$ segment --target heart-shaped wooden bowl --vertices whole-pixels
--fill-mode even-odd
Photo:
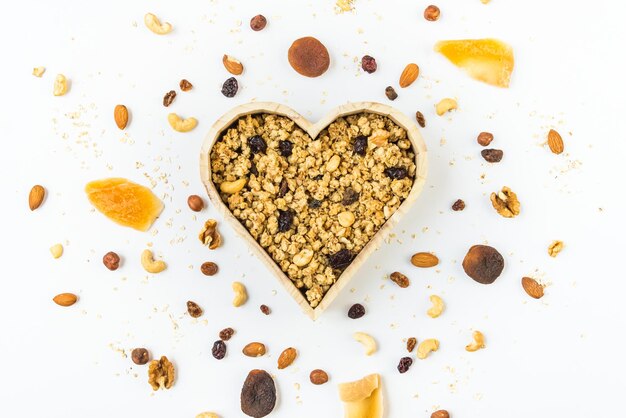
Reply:
[[[280,104],[268,102],[252,102],[234,108],[217,120],[208,133],[201,148],[200,161],[200,174],[211,202],[222,213],[223,217],[235,230],[276,277],[307,315],[314,320],[326,309],[357,272],[360,266],[375,249],[379,247],[383,239],[417,199],[424,185],[427,172],[427,150],[423,139],[415,123],[408,117],[392,107],[372,102],[349,103],[338,107],[316,123],[312,123],[292,109]],[[247,230],[233,214],[222,200],[218,191],[212,180],[210,157],[211,149],[222,133],[241,117],[251,114],[276,114],[290,118],[312,138],[316,138],[320,132],[338,118],[364,112],[387,116],[398,125],[406,130],[415,154],[416,171],[413,186],[409,194],[396,211],[382,226],[330,288],[316,308],[312,308],[304,296],[272,258],[250,234]]]

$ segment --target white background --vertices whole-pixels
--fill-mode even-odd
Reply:
[[[338,417],[343,414],[335,385],[374,372],[382,374],[388,418],[427,417],[438,406],[449,410],[453,417],[581,417],[622,415],[624,364],[624,222],[623,159],[626,152],[622,127],[625,84],[623,2],[612,1],[478,1],[441,1],[442,20],[428,23],[421,16],[427,1],[357,0],[355,13],[334,14],[332,1],[68,1],[7,1],[3,8],[0,123],[1,254],[0,415],[7,417],[193,417],[201,411],[215,411],[223,417],[240,417],[239,390],[249,369],[265,368],[275,376],[280,398],[272,417]],[[347,101],[386,101],[384,87],[396,84],[402,68],[411,61],[420,64],[421,77],[392,104],[410,116],[421,109],[429,125],[422,131],[429,148],[430,173],[421,198],[395,230],[396,236],[375,253],[346,290],[316,323],[309,320],[227,225],[221,225],[225,245],[214,253],[201,246],[196,236],[205,218],[220,217],[212,206],[196,217],[185,205],[188,194],[203,194],[198,172],[198,155],[203,136],[216,119],[231,107],[253,100],[281,101],[314,120]],[[149,233],[118,227],[93,210],[82,191],[89,180],[119,175],[153,187],[167,207]],[[516,63],[510,89],[500,90],[472,80],[431,49],[437,39],[497,37],[514,46]],[[288,66],[286,52],[294,38],[313,34],[327,45],[333,61],[327,74],[317,79],[303,79]],[[481,286],[464,275],[460,263],[470,245],[489,242],[506,257],[505,273],[491,286]],[[173,389],[154,393],[147,383],[147,368],[135,366],[126,356],[136,346],[146,346],[154,356],[166,355],[175,362],[178,376]],[[440,339],[441,349],[400,376],[395,368],[409,336]],[[506,220],[493,211],[487,195],[505,185],[514,189],[522,202],[522,215]],[[226,99],[219,90],[228,75],[220,62],[225,52],[239,58],[246,66],[236,98]],[[502,162],[491,166],[482,160],[475,137],[481,130],[495,133],[494,147],[505,150]],[[170,267],[162,275],[145,276],[138,257],[149,242]],[[219,330],[227,326],[237,329],[223,361],[214,360],[209,352]],[[174,133],[165,120],[170,111],[198,118],[199,126],[189,134]],[[521,289],[520,279],[527,274],[550,284],[542,301],[531,300]],[[160,37],[146,30],[142,17],[151,11],[174,25],[173,33]],[[442,261],[436,269],[416,270],[407,261],[415,251],[434,251]],[[380,351],[368,358],[350,334],[362,330],[376,337]],[[34,213],[27,209],[29,187],[39,183],[49,190],[45,204]],[[562,132],[567,152],[556,157],[543,144],[550,127]],[[118,102],[127,105],[133,117],[125,133],[115,127],[111,113]],[[166,109],[161,104],[164,93],[177,87],[183,77],[195,86]],[[251,298],[243,308],[231,307],[233,280],[245,282]],[[448,307],[438,320],[426,316],[429,294],[441,294]],[[275,366],[279,352],[292,345],[300,352],[294,365],[279,372]],[[464,350],[474,328],[485,332],[488,348],[472,354]],[[459,111],[437,118],[433,105],[443,97],[457,97]],[[268,345],[268,356],[246,359],[239,350],[255,339]],[[124,257],[123,267],[111,273],[101,265],[101,256],[112,249]],[[71,90],[64,98],[51,95],[55,74],[64,73],[71,81]],[[50,299],[59,292],[76,292],[81,300],[71,308],[58,308]],[[371,75],[360,72],[356,59],[364,54],[375,55],[380,69]],[[400,289],[385,277],[398,269],[413,280],[409,289]],[[313,368],[326,369],[330,383],[315,388],[307,378]],[[365,304],[368,315],[354,322],[346,317],[347,308],[356,301]],[[260,12],[270,21],[263,32],[251,32],[247,21]],[[186,315],[186,300],[194,300],[206,310],[200,321]],[[211,278],[199,274],[200,263],[214,259],[221,271]],[[553,239],[563,239],[567,248],[554,260],[545,249]],[[47,248],[58,241],[66,244],[64,257],[54,261]],[[450,205],[459,197],[468,204],[464,212],[451,212]],[[32,66],[46,66],[42,79],[31,76]],[[258,312],[262,302],[273,308],[270,317]]]

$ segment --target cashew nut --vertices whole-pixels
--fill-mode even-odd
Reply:
[[[336,170],[339,166],[341,161],[341,158],[337,155],[333,155],[329,160],[326,165],[326,171],[328,172],[332,172]]]
[[[172,31],[172,26],[169,22],[162,23],[157,16],[151,13],[147,13],[144,18],[144,22],[147,28],[154,33],[159,35],[163,35],[168,33]]]
[[[440,316],[444,309],[444,303],[440,296],[435,295],[431,295],[430,298],[431,304],[432,302],[432,306],[427,312],[428,316],[432,318],[436,318]]]
[[[41,66],[39,67],[34,67],[33,72],[32,74],[37,77],[42,77],[45,71],[45,67]]]
[[[63,253],[64,249],[62,245],[63,244],[56,244],[51,247],[50,246],[50,251],[53,257],[53,258],[57,259],[61,257]]]
[[[474,330],[473,335],[474,342],[471,343],[466,346],[466,350],[470,352],[472,352],[485,348],[484,339],[484,335],[479,331],[475,331]]]
[[[365,354],[368,356],[372,355],[377,350],[377,346],[376,342],[373,337],[368,334],[361,332],[356,332],[353,334],[353,338],[364,346],[365,350]]]
[[[62,74],[58,74],[55,79],[54,83],[53,92],[54,96],[62,96],[67,93],[68,87],[68,85],[66,77]]]
[[[195,418],[218,418],[220,417],[216,414],[211,412],[203,412],[199,414],[197,414]]]
[[[227,181],[221,183],[220,185],[220,189],[223,193],[230,194],[234,194],[242,190],[245,185],[247,181],[247,179],[246,178],[242,178],[231,182]]]
[[[437,351],[439,347],[439,341],[436,339],[426,339],[419,344],[417,350],[417,357],[420,359],[425,359],[431,353],[429,352]]]
[[[168,121],[170,125],[175,131],[180,132],[188,132],[192,130],[196,127],[197,123],[196,119],[192,117],[185,119],[182,118],[175,113],[169,113],[168,116]]]
[[[355,222],[355,218],[354,214],[349,211],[345,211],[338,214],[338,221],[341,226],[346,227],[350,227]]]
[[[293,262],[296,266],[301,267],[305,266],[310,263],[313,257],[314,253],[311,249],[303,249],[293,257]]]
[[[436,106],[436,111],[437,115],[441,116],[445,114],[445,113],[457,108],[457,104],[456,100],[448,98],[443,98]]]
[[[142,252],[141,257],[141,264],[145,271],[149,273],[153,273],[154,274],[159,273],[166,269],[166,263],[161,260],[154,260],[154,256],[151,250],[146,249]]]
[[[232,288],[235,294],[235,296],[232,303],[234,307],[238,307],[242,305],[246,302],[248,297],[247,292],[245,287],[242,283],[238,282],[233,282],[232,284]]]

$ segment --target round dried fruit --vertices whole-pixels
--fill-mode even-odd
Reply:
[[[462,199],[458,199],[453,203],[452,208],[455,211],[461,211],[465,209],[465,203]]]
[[[329,379],[328,374],[324,371],[320,369],[314,369],[310,374],[310,382],[316,385],[321,385],[326,383]]]
[[[288,182],[286,178],[283,177],[283,178],[281,181],[279,188],[278,197],[284,197],[289,190],[288,186]]]
[[[343,249],[327,256],[329,264],[333,269],[342,270],[346,268],[351,263],[355,256],[349,249]]]
[[[493,134],[492,134],[488,132],[482,132],[477,136],[477,141],[480,145],[484,146],[488,146],[492,141],[494,139]]]
[[[131,358],[134,363],[138,365],[143,365],[147,364],[150,360],[150,356],[148,350],[144,348],[136,348],[132,350],[131,354]]]
[[[300,74],[307,77],[317,77],[326,72],[330,64],[330,59],[328,51],[324,45],[320,41],[313,37],[305,37],[295,40],[288,51],[288,60],[293,69]]]
[[[292,155],[292,153],[293,143],[287,140],[280,140],[279,143],[279,149],[281,156],[287,157]]]
[[[366,55],[362,57],[361,64],[363,70],[370,74],[376,71],[377,69],[377,64],[375,58],[372,57],[368,55]]]
[[[417,343],[417,339],[415,337],[411,337],[407,339],[407,342],[406,347],[408,352],[411,353],[414,349]]]
[[[424,14],[424,18],[429,21],[437,21],[439,18],[440,14],[440,10],[437,6],[433,5],[430,5],[425,9]]]
[[[259,31],[263,30],[266,26],[267,22],[267,20],[264,16],[259,14],[255,16],[251,19],[250,24],[251,29],[255,31]]]
[[[503,152],[502,150],[494,149],[485,149],[481,151],[482,158],[483,157],[487,162],[494,163],[500,162],[503,156]]]
[[[197,212],[201,211],[204,207],[204,202],[200,196],[196,195],[190,195],[187,202],[189,207],[192,211]]]
[[[112,271],[118,270],[120,262],[120,258],[117,253],[113,252],[107,252],[103,257],[103,263],[106,268]]]
[[[220,339],[224,341],[228,341],[232,336],[235,332],[233,328],[228,327],[220,331],[219,336]]]
[[[365,310],[364,306],[358,303],[356,303],[349,308],[348,314],[349,318],[353,319],[357,319],[363,317],[365,314]]]
[[[266,416],[271,413],[274,408],[276,401],[276,391],[275,384],[270,374],[263,370],[256,369],[250,371],[243,385],[240,398],[242,412],[249,416],[256,418],[261,418]]]
[[[237,80],[233,77],[231,77],[224,82],[221,91],[223,95],[229,98],[231,98],[235,96],[238,90],[238,84]]]
[[[264,139],[259,135],[255,135],[253,136],[252,136],[247,139],[247,143],[250,149],[253,154],[266,153],[267,147],[267,145]]]
[[[366,136],[361,136],[356,137],[354,142],[353,149],[356,154],[363,156],[366,154],[368,144],[368,140]]]
[[[399,272],[394,272],[390,275],[390,279],[400,287],[403,288],[407,288],[410,284],[410,282],[407,276]]]
[[[202,316],[203,311],[201,307],[196,303],[192,301],[187,301],[187,310],[190,316],[194,318],[198,318],[198,317]]]
[[[204,275],[208,276],[212,276],[216,274],[218,270],[218,266],[216,263],[212,262],[206,262],[201,265],[201,271]]]
[[[291,229],[293,222],[295,214],[292,210],[282,210],[278,209],[279,214],[278,221],[278,232],[285,232]]]
[[[263,304],[259,306],[261,311],[264,315],[269,315],[271,312],[270,308],[267,305]]]
[[[479,283],[484,284],[491,284],[499,277],[504,267],[504,260],[501,254],[493,247],[482,245],[475,245],[470,248],[463,261],[462,266],[467,275]]]
[[[402,167],[391,167],[385,169],[384,172],[389,178],[397,180],[404,179],[407,175],[408,174],[406,169]]]
[[[223,340],[218,340],[214,342],[212,349],[212,354],[214,358],[220,360],[224,358],[226,354],[227,347]]]
[[[412,358],[408,357],[404,357],[402,358],[401,358],[397,368],[400,373],[404,373],[408,371],[413,362]]]
[[[186,92],[187,91],[191,90],[193,87],[193,86],[188,80],[184,79],[182,79],[179,84],[181,90]]]
[[[450,418],[450,415],[448,411],[446,410],[437,410],[431,414],[431,418]]]
[[[394,101],[398,96],[398,95],[395,90],[392,86],[388,86],[387,88],[386,86],[385,93],[386,95],[389,100]]]
[[[176,92],[174,90],[170,90],[172,91],[167,92],[164,97],[163,100],[163,105],[166,107],[168,107],[174,100],[176,96]]]

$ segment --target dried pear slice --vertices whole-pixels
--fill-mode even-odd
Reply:
[[[130,227],[140,231],[147,231],[162,211],[164,206],[162,202],[146,187],[132,182],[123,178],[109,178],[90,182],[86,185],[85,191],[89,200],[95,208],[107,217],[120,225]]]
[[[372,374],[356,381],[339,384],[339,392],[340,398],[344,403],[344,418],[382,418],[383,414],[383,404],[382,383],[379,374]]]
[[[445,56],[448,60],[463,70],[474,79],[502,88],[508,88],[510,80],[514,67],[514,59],[513,50],[511,46],[497,39],[479,39],[473,40],[453,40],[439,41],[435,46],[435,51],[440,53]]]

